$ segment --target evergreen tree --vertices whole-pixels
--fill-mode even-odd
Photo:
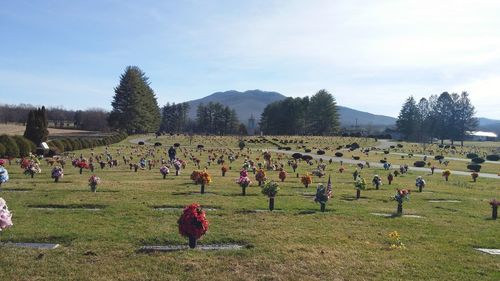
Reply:
[[[478,123],[478,119],[474,117],[475,113],[475,107],[471,104],[468,93],[464,91],[461,94],[455,105],[455,122],[456,126],[453,126],[457,129],[456,136],[458,137],[457,140],[460,140],[462,146],[467,132],[476,130]]]
[[[416,139],[420,129],[419,125],[419,121],[421,120],[418,108],[415,99],[411,95],[406,101],[403,106],[399,114],[398,119],[396,123],[398,130],[404,135],[405,139],[410,140],[414,140]]]
[[[121,76],[119,85],[115,89],[115,95],[112,104],[113,109],[110,114],[108,121],[110,126],[116,129],[123,130],[130,134],[137,133],[156,132],[159,128],[161,117],[160,110],[154,92],[150,87],[150,83],[142,70],[136,66],[128,66],[125,71]]]
[[[333,96],[325,90],[323,89],[311,97],[308,108],[307,112],[308,120],[308,133],[315,135],[326,135],[338,132],[340,124],[337,109],[336,102]]]
[[[453,120],[454,112],[454,103],[451,95],[447,92],[443,92],[437,99],[433,107],[434,120],[435,124],[434,131],[434,136],[440,139],[442,144],[445,139],[453,138],[453,128],[455,125]]]
[[[30,140],[37,145],[39,145],[43,142],[47,140],[49,134],[48,129],[48,123],[47,114],[44,106],[41,108],[29,111],[28,118],[26,124],[26,128],[23,136]]]

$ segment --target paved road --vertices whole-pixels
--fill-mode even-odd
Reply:
[[[288,151],[273,149],[267,149],[270,151],[278,153],[290,154],[296,153],[300,153],[303,155],[309,155],[315,159],[321,158],[324,160],[329,161],[330,159],[334,162],[341,162],[351,164],[356,164],[361,163],[363,164],[367,161],[360,160],[356,160],[331,156],[311,154],[312,153],[307,153],[296,151]],[[479,173],[479,177],[498,179],[500,179],[500,176],[495,174],[483,173]],[[455,171],[451,170],[452,175],[457,175],[466,176],[470,177],[471,172],[459,171]],[[430,168],[411,167],[409,170],[430,173]],[[370,166],[373,167],[383,168],[383,164],[375,162],[369,162]],[[439,174],[444,170],[435,168],[435,174]],[[399,169],[401,165],[394,165],[394,164],[390,167],[394,168]]]

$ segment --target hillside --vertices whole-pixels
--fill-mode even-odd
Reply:
[[[253,90],[242,92],[231,90],[232,91],[220,92],[215,93],[200,99],[189,101],[190,106],[189,117],[192,118],[196,118],[196,109],[200,103],[206,104],[210,102],[218,102],[235,109],[241,122],[245,123],[252,114],[258,120],[265,107],[269,104],[286,98],[286,96],[276,92],[270,92],[258,90]],[[358,125],[390,126],[395,124],[396,119],[392,117],[377,115],[352,109],[347,107],[339,106],[340,119],[342,126],[354,126],[357,118]]]

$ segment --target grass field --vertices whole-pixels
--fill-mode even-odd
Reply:
[[[500,280],[500,257],[481,253],[473,248],[500,248],[498,221],[491,220],[490,199],[500,198],[499,180],[483,178],[474,184],[469,177],[452,175],[448,183],[440,176],[413,172],[396,178],[393,185],[384,185],[377,191],[369,183],[374,174],[386,175],[382,169],[362,169],[362,175],[368,180],[368,189],[361,192],[361,199],[355,200],[355,191],[351,174],[355,167],[347,165],[344,173],[338,173],[339,163],[327,164],[326,172],[332,176],[334,197],[327,203],[327,212],[321,213],[310,195],[315,193],[316,184],[327,179],[314,177],[312,186],[305,188],[287,164],[288,158],[278,153],[272,153],[273,161],[284,164],[288,175],[276,199],[277,212],[256,212],[252,210],[268,208],[268,200],[261,192],[250,172],[252,183],[244,198],[236,181],[245,156],[262,163],[262,149],[276,147],[268,143],[248,144],[240,153],[237,139],[229,137],[201,137],[168,136],[148,141],[163,143],[161,148],[133,145],[127,140],[110,147],[109,151],[121,164],[117,167],[94,171],[103,180],[96,193],[91,193],[87,183],[91,172],[85,169],[82,175],[67,163],[64,178],[57,184],[50,177],[50,168],[42,160],[42,172],[32,179],[24,175],[18,165],[6,166],[12,179],[3,185],[1,194],[14,214],[14,226],[0,233],[0,242],[47,242],[60,243],[62,247],[52,250],[34,250],[0,246],[0,280]],[[157,211],[154,206],[183,206],[195,202],[218,210],[206,212],[211,227],[199,244],[216,244],[235,243],[246,245],[242,251],[203,251],[193,250],[168,253],[144,253],[136,251],[143,245],[187,244],[187,240],[178,234],[177,220],[182,211]],[[149,159],[164,157],[166,149],[177,141],[181,146],[177,156],[187,161],[187,166],[178,177],[171,172],[164,181],[157,167],[136,172],[123,164],[122,156],[132,156],[135,163],[141,157],[150,153]],[[390,218],[375,216],[370,213],[395,213],[396,203],[390,200],[397,188],[414,188],[415,178],[423,174],[427,182],[426,193],[411,192],[410,201],[404,203],[404,213],[418,215],[423,218],[398,217]],[[189,159],[190,154],[200,159],[212,176],[212,183],[206,188],[207,194],[199,194],[200,187],[192,183],[189,177],[195,166]],[[304,138],[306,147],[333,147],[358,141],[363,146],[376,145],[372,140],[336,138]],[[221,166],[214,163],[206,164],[209,155],[223,156],[230,168],[225,177],[221,177]],[[387,233],[398,231],[407,249],[390,249],[391,243]],[[314,168],[301,161],[298,168],[300,175]],[[55,206],[77,208],[44,210],[32,207]],[[268,178],[278,181],[278,171],[267,171]],[[98,212],[78,209],[86,205],[101,208]],[[227,154],[240,155],[234,163],[228,164]],[[432,203],[428,200],[460,200],[456,203]],[[90,156],[91,150],[75,151],[76,155]],[[104,147],[93,150],[94,155],[104,154]],[[204,152],[195,151],[198,144],[204,144]]]
[[[49,135],[52,136],[62,136],[66,137],[75,136],[82,136],[96,134],[97,132],[86,131],[80,130],[71,129],[67,129],[49,128]],[[0,123],[0,134],[15,135],[23,135],[26,127],[21,124],[7,123],[8,124]]]

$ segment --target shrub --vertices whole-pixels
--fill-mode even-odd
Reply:
[[[139,140],[138,145],[144,145],[145,144],[144,141],[140,141]]]
[[[155,142],[154,145],[156,147],[162,146],[163,145],[159,142]]]
[[[311,151],[311,149],[305,149],[305,150],[306,153],[310,153]]]
[[[306,161],[310,161],[314,158],[312,156],[308,155],[303,155],[302,158],[302,160]]]
[[[469,153],[465,156],[469,159],[477,158],[479,156],[477,154],[473,153]]]
[[[288,151],[291,150],[291,147],[284,147],[284,149]]]
[[[441,155],[437,155],[433,158],[436,160],[443,160],[444,158],[445,157]]]
[[[322,150],[318,150],[317,153],[319,155],[324,155],[325,153],[326,152]]]
[[[475,172],[480,172],[481,168],[481,165],[477,164],[469,164],[468,166],[467,164],[467,169],[468,169]]]
[[[384,149],[384,154],[389,154],[389,151],[385,150]]]
[[[344,154],[340,152],[336,152],[335,155],[337,157],[342,157],[343,155]]]
[[[292,158],[297,159],[298,159],[302,158],[302,154],[298,153],[294,153],[293,155],[292,153]]]
[[[49,147],[55,147],[57,148],[59,152],[64,152],[64,144],[59,140],[52,140],[48,143],[49,145]]]
[[[414,161],[414,166],[417,167],[425,167],[426,163],[425,161],[416,161],[415,163]]]
[[[73,149],[72,143],[71,140],[67,139],[65,139],[61,140],[61,141],[64,146],[64,151],[72,151]]]
[[[361,158],[358,156],[353,156],[351,157],[355,160],[359,160]]]
[[[391,145],[390,148],[394,149],[396,147],[393,145]]]
[[[402,148],[404,146],[401,144],[397,144],[398,149],[399,148]]]
[[[6,149],[4,145],[1,143],[0,144],[0,157],[3,157],[5,153]]]
[[[388,162],[387,161],[383,159],[382,160],[381,158],[380,163],[384,164]]]
[[[489,161],[499,161],[500,159],[500,155],[489,155],[485,157],[487,158],[486,159]]]
[[[350,147],[352,150],[358,149],[360,147],[358,143],[352,143]]]
[[[478,164],[480,164],[485,162],[484,158],[478,157],[471,159],[472,162]]]
[[[174,143],[174,147],[178,148],[179,146],[180,148],[180,143]]]
[[[4,156],[9,157],[18,157],[19,155],[19,149],[17,145],[17,144],[13,138],[5,134],[0,136],[0,143],[2,143],[4,145],[5,149]]]
[[[19,156],[21,157],[25,157],[29,155],[32,150],[31,151],[31,146],[28,140],[22,136],[14,136],[11,138],[13,138],[17,145],[19,150]]]

